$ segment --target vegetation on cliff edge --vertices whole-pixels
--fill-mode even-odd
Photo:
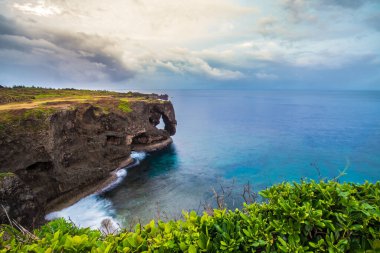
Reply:
[[[102,96],[125,97],[146,97],[147,95],[135,92],[129,92],[125,93],[117,92],[102,90],[88,90],[66,89],[43,88],[37,87],[33,87],[15,86],[11,88],[0,88],[0,104],[4,104],[18,102],[32,102],[38,100],[61,98],[75,97],[90,98],[96,96]]]
[[[89,104],[99,108],[102,113],[107,114],[111,112],[128,113],[132,111],[130,103],[134,101],[157,102],[162,103],[161,98],[167,99],[167,95],[147,94],[143,94],[135,92],[130,92],[124,93],[108,91],[85,90],[67,89],[59,89],[30,87],[16,86],[12,88],[0,88],[0,134],[7,130],[16,130],[19,128],[22,130],[38,130],[47,125],[45,120],[55,112],[64,109],[75,109],[84,105]]]
[[[230,211],[224,210],[214,210],[212,216],[206,213],[199,217],[196,212],[184,213],[184,218],[176,221],[172,220],[168,222],[152,221],[145,226],[137,225],[133,231],[121,231],[116,234],[104,235],[99,231],[78,228],[62,219],[55,220],[28,235],[20,233],[8,226],[3,225],[1,231],[3,239],[0,243],[0,252],[191,252],[335,252],[380,252],[380,182],[373,184],[367,182],[363,184],[343,183],[333,181],[309,182],[303,181],[299,183],[283,183],[269,188],[259,193],[266,201],[259,203],[254,203],[247,205],[241,210]]]
[[[15,174],[11,172],[0,172],[0,179],[4,178],[5,177],[12,176]]]

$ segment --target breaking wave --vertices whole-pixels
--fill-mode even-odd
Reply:
[[[116,179],[110,184],[98,192],[90,195],[84,198],[72,205],[61,210],[50,213],[45,216],[45,220],[51,220],[59,218],[64,218],[72,221],[76,225],[80,227],[89,227],[95,229],[101,229],[101,222],[105,219],[109,219],[114,227],[119,227],[118,222],[115,217],[115,212],[112,205],[112,202],[102,197],[101,194],[111,190],[118,186],[124,179],[127,175],[127,169],[139,165],[142,160],[146,157],[146,152],[136,152],[132,151],[131,156],[134,160],[132,164],[124,168],[120,169],[116,172]]]

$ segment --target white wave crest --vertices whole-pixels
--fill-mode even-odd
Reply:
[[[116,179],[108,185],[102,189],[99,193],[104,193],[113,189],[121,183],[127,175],[127,170],[125,169],[120,169],[115,173],[116,175]]]
[[[112,206],[112,202],[100,196],[99,195],[113,189],[121,183],[127,175],[127,169],[138,165],[145,158],[147,154],[144,152],[136,152],[131,152],[131,157],[135,160],[132,164],[115,172],[116,178],[113,182],[98,192],[90,195],[84,198],[72,205],[59,211],[54,212],[50,213],[45,216],[46,220],[51,220],[56,219],[61,217],[72,221],[76,225],[80,227],[89,227],[95,229],[101,229],[101,222],[106,219],[109,219],[114,227],[119,228],[118,222],[113,218],[115,213]]]
[[[96,194],[92,194],[82,199],[73,205],[58,211],[47,214],[45,217],[47,220],[51,220],[62,217],[67,220],[71,220],[74,224],[80,227],[89,227],[93,229],[101,229],[101,222],[105,219],[109,219],[114,223],[112,224],[117,224],[113,217],[114,216],[114,212],[111,201],[100,197]]]
[[[142,152],[132,151],[131,153],[131,157],[136,160],[141,161],[144,159],[145,159],[146,155],[147,155],[146,152]]]

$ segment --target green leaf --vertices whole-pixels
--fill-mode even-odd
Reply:
[[[194,245],[190,245],[189,249],[188,250],[189,253],[197,253],[197,250],[195,246]]]
[[[318,248],[320,246],[312,242],[309,242],[309,245],[314,248]]]
[[[286,241],[281,238],[281,237],[277,237],[278,241],[284,246],[287,246],[287,243],[285,242]]]
[[[376,250],[380,250],[380,240],[379,239],[375,239],[372,243],[372,248]]]
[[[251,235],[251,234],[248,230],[244,229],[243,228],[243,232],[246,236],[250,237]]]
[[[111,252],[112,246],[114,245],[110,244],[106,247],[106,248],[104,252],[104,253],[108,253]]]
[[[198,244],[201,249],[207,249],[208,239],[206,235],[202,233],[201,233],[199,237]]]
[[[351,230],[362,230],[363,229],[363,225],[357,224],[355,224],[351,226],[350,229]]]

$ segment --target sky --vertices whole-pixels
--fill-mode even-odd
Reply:
[[[55,87],[118,89],[329,89],[380,90],[380,0],[114,0],[110,1],[94,0],[0,0],[0,85],[33,85]]]

